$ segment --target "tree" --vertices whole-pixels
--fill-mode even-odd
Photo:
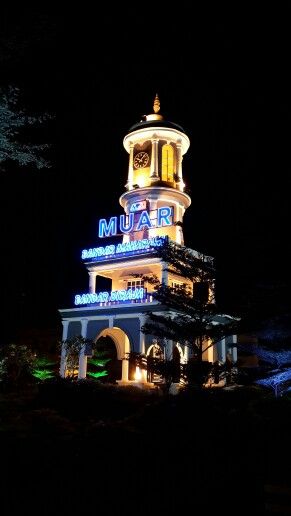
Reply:
[[[0,379],[8,384],[17,386],[29,377],[35,364],[36,356],[28,346],[24,345],[17,345],[12,343],[5,346],[2,346],[0,350]]]
[[[87,346],[89,346],[91,350],[95,343],[90,339],[85,338],[80,335],[65,340],[60,343],[61,348],[66,357],[66,377],[73,379],[78,377],[79,359],[80,353],[86,350]]]
[[[155,287],[154,297],[166,309],[156,313],[149,313],[149,319],[142,328],[143,333],[154,335],[162,339],[166,338],[189,346],[198,362],[202,362],[203,353],[225,336],[235,333],[238,319],[233,317],[221,314],[215,302],[214,292],[215,272],[213,258],[167,240],[164,245],[157,249],[157,254],[165,265],[165,270],[181,281],[181,285],[172,287],[159,282],[156,277],[143,277]]]
[[[94,379],[97,379],[108,375],[107,369],[104,369],[106,365],[111,359],[107,357],[105,352],[96,350],[97,343],[92,340],[79,335],[65,340],[60,343],[60,347],[66,356],[66,377],[73,379],[77,379],[78,375],[79,361],[80,353],[86,353],[91,354],[94,350],[94,357],[89,359],[89,364],[93,366],[94,370],[86,373]]]
[[[18,107],[19,89],[11,87],[6,92],[0,89],[0,164],[10,160],[17,162],[20,166],[29,165],[34,165],[39,169],[50,166],[48,162],[42,155],[43,151],[48,148],[48,144],[38,144],[24,141],[23,133],[26,132],[26,141],[27,137],[28,129],[37,127],[49,118],[49,115],[35,116],[29,115],[23,110]]]

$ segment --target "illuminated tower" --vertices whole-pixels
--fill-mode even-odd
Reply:
[[[129,155],[128,179],[126,185],[127,190],[120,198],[120,204],[124,208],[129,224],[138,219],[138,214],[145,210],[149,213],[153,227],[157,225],[158,218],[157,209],[166,205],[171,211],[171,224],[167,228],[164,223],[162,227],[144,228],[140,231],[136,230],[123,236],[123,241],[135,240],[163,235],[167,235],[171,240],[183,245],[184,241],[182,227],[183,218],[185,211],[191,204],[191,199],[184,191],[184,185],[182,173],[182,160],[189,147],[190,142],[182,127],[174,123],[166,121],[160,113],[160,104],[157,94],[153,106],[154,113],[144,116],[140,122],[131,127],[124,139],[123,144]]]
[[[120,367],[116,379],[124,385],[137,380],[129,366],[128,355],[132,352],[148,357],[154,357],[157,349],[157,343],[153,336],[144,334],[142,329],[150,313],[160,314],[170,310],[158,302],[153,294],[154,289],[149,277],[156,277],[161,283],[174,289],[186,285],[192,286],[191,281],[172,271],[156,252],[156,248],[164,243],[163,237],[167,237],[178,244],[184,245],[182,226],[184,213],[191,203],[190,197],[185,193],[182,172],[182,160],[190,145],[188,137],[179,125],[165,120],[160,113],[160,100],[156,94],[153,107],[154,113],[144,116],[142,120],[130,128],[123,141],[124,146],[129,155],[129,163],[126,190],[119,199],[125,213],[118,217],[113,215],[109,220],[99,219],[98,242],[92,248],[83,250],[81,256],[89,276],[89,285],[85,292],[75,295],[74,307],[60,310],[63,324],[63,341],[80,335],[98,343],[100,339],[105,337],[110,340],[115,351],[114,365]],[[158,346],[166,358],[175,360],[179,364],[187,363],[189,356],[187,346],[171,340],[163,339],[163,343]],[[219,347],[207,349],[203,358],[213,362],[217,357],[224,361],[227,347],[223,338]],[[79,355],[78,377],[83,380],[87,374],[87,357],[92,353],[84,345]],[[67,348],[63,344],[60,372],[61,376],[68,376]],[[139,381],[146,383],[151,381],[144,370]],[[101,290],[99,285],[107,283],[106,291]],[[121,237],[122,241],[116,243],[116,239]]]

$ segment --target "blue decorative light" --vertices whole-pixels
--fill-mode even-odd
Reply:
[[[151,219],[148,211],[146,210],[141,211],[139,218],[134,225],[134,218],[133,213],[130,213],[128,217],[129,219],[126,225],[126,215],[120,215],[119,220],[119,232],[127,234],[135,229],[139,231],[145,228],[150,229],[157,227],[161,227],[173,225],[170,217],[172,216],[173,208],[171,207],[159,207],[157,210],[157,220]],[[108,224],[106,219],[99,219],[99,228],[98,232],[99,238],[114,236],[117,234],[117,217],[110,217]],[[132,211],[135,211],[136,205]]]
[[[105,303],[113,301],[122,301],[141,300],[146,297],[146,289],[142,288],[115,291],[107,292],[92,293],[88,293],[80,295],[76,295],[74,304],[77,306],[86,304]]]
[[[126,234],[130,233],[133,229],[134,223],[134,214],[132,213],[130,213],[128,222],[127,227],[125,223],[126,221],[126,217],[125,215],[121,215],[120,218],[120,230],[121,232]]]
[[[101,260],[112,258],[128,256],[132,255],[151,251],[153,248],[162,246],[164,244],[166,237],[161,236],[147,239],[136,240],[124,243],[120,243],[116,245],[101,246],[101,247],[86,249],[82,250],[82,259],[84,260],[88,259]]]
[[[169,226],[172,224],[170,220],[170,216],[172,215],[172,208],[168,207],[162,207],[158,209],[158,210],[157,226],[160,227],[165,226]]]
[[[99,222],[99,238],[113,236],[117,234],[117,217],[111,217],[108,224],[107,225],[106,219],[101,219]]]
[[[143,201],[138,201],[134,203],[131,204],[130,208],[130,212],[137,212],[146,209],[146,200],[141,200]]]
[[[147,211],[145,209],[143,212],[142,210],[137,226],[137,231],[138,231],[145,228],[149,229],[153,227],[153,225],[149,215]]]

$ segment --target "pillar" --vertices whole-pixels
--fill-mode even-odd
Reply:
[[[186,364],[188,363],[189,357],[189,347],[186,345],[184,345],[184,354],[183,354],[184,356],[183,363]]]
[[[208,362],[214,363],[214,352],[213,345],[211,345],[211,341],[209,338],[207,341],[208,350],[207,351],[207,358]]]
[[[140,317],[139,315],[140,327],[140,333],[139,348],[138,352],[145,354],[145,334],[141,331],[141,327],[145,324],[147,317],[143,315],[141,315]]]
[[[66,350],[64,345],[62,343],[61,354],[60,368],[59,372],[61,377],[64,378],[65,378],[66,368]],[[64,342],[67,338],[68,333],[68,329],[69,321],[65,320],[63,320],[62,322],[63,328],[63,332],[62,339]]]
[[[184,189],[184,185],[182,177],[182,143],[183,142],[179,141],[176,143],[177,155],[177,177],[178,189],[181,191],[185,190]]]
[[[237,349],[237,335],[233,335],[233,345],[234,345],[232,349],[232,355],[233,363],[236,363],[238,358]]]
[[[173,359],[173,341],[171,340],[166,340],[165,351],[165,358],[168,362],[169,361]]]
[[[89,293],[95,293],[96,289],[96,272],[94,271],[88,271],[89,277]]]
[[[87,368],[87,357],[85,354],[85,350],[86,352],[85,346],[83,346],[80,352],[79,357],[79,362],[78,379],[84,379],[86,378]],[[88,321],[87,319],[82,319],[81,322],[81,333],[82,337],[86,338]]]
[[[151,177],[152,181],[158,181],[159,179],[158,166],[158,139],[155,134],[152,140],[152,145],[151,164]]]
[[[143,316],[139,316],[140,324],[140,335],[139,348],[139,352],[145,355],[145,334],[141,331],[141,327],[145,324],[147,317],[142,315]],[[147,382],[147,370],[145,369],[141,369],[142,379],[141,381],[143,382]]]
[[[168,267],[167,263],[163,262],[162,263],[162,279],[161,283],[166,286],[168,286]]]
[[[224,363],[226,360],[226,340],[224,337],[220,342],[220,353],[219,360],[220,360]]]
[[[126,185],[127,189],[130,190],[133,188],[133,162],[134,144],[131,142],[130,141],[129,148],[130,149],[129,156],[129,160],[128,177],[128,181]]]
[[[126,358],[122,359],[122,376],[121,381],[124,382],[128,382],[128,376],[129,366],[129,362]]]

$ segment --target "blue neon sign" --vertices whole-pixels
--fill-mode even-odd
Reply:
[[[119,220],[119,227],[117,221],[117,217],[111,217],[108,222],[104,219],[99,219],[99,227],[98,234],[100,238],[108,237],[117,235],[118,226],[120,232],[127,234],[134,230],[139,231],[145,229],[151,229],[159,227],[170,226],[172,225],[171,216],[172,218],[172,208],[167,206],[165,207],[161,207],[157,209],[157,220],[151,220],[148,210],[143,210],[140,214],[138,219],[134,225],[134,214],[130,213],[126,222],[126,215],[120,215]]]
[[[146,239],[136,240],[124,243],[120,243],[116,245],[100,246],[101,247],[86,249],[82,250],[82,256],[81,254],[83,260],[88,259],[103,260],[109,258],[113,258],[133,255],[151,251],[153,248],[162,246],[164,244],[166,237],[162,236]]]
[[[88,293],[80,295],[76,295],[74,303],[76,306],[88,304],[104,303],[116,301],[122,301],[141,300],[146,297],[146,289],[140,288],[114,291],[108,292],[108,291],[96,293]]]

